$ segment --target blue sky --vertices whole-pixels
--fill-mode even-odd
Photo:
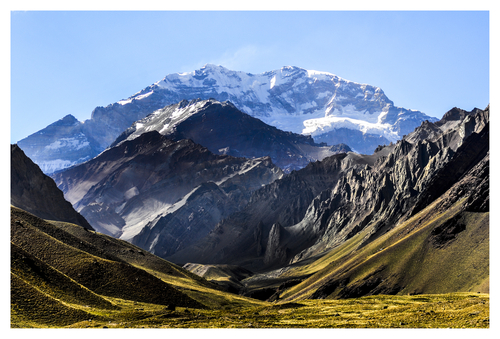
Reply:
[[[260,73],[290,65],[314,70],[330,72],[349,80],[381,87],[395,105],[424,112],[432,116],[440,117],[454,106],[469,110],[475,107],[485,108],[489,101],[489,12],[485,11],[288,11],[141,11],[102,12],[68,11],[12,11],[11,16],[11,143],[16,142],[68,114],[72,114],[82,121],[90,118],[93,109],[126,98],[171,73],[193,71],[208,63],[219,64],[233,70]]]

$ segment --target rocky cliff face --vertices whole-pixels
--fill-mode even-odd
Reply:
[[[278,222],[272,226],[270,230],[266,247],[263,261],[265,265],[268,265],[275,262],[281,262],[287,259],[287,248],[282,245],[282,231],[283,233],[282,227]]]
[[[196,244],[167,257],[171,261],[181,263],[187,262],[216,263],[221,263],[225,260],[233,260],[240,265],[245,265],[251,269],[259,269],[268,265],[275,265],[277,261],[271,259],[275,257],[272,250],[276,248],[273,243],[280,244],[285,243],[286,233],[285,228],[302,220],[312,200],[323,191],[332,188],[342,172],[342,162],[348,155],[343,153],[326,158],[320,162],[315,162],[298,171],[294,171],[280,179],[273,182],[253,192],[247,204],[240,210],[223,219],[207,237],[201,240]],[[269,233],[276,234],[279,228],[280,232],[279,241],[269,243]],[[283,226],[275,226],[275,231],[270,230],[275,223]],[[264,256],[268,253],[265,265],[263,264]],[[237,258],[233,256],[234,250],[238,252]]]
[[[125,130],[135,122],[164,107],[186,100],[200,99],[205,100],[212,98],[219,101],[230,101],[240,110],[284,131],[312,136],[317,142],[325,142],[330,145],[345,143],[358,152],[371,154],[377,145],[394,142],[410,132],[424,120],[436,121],[422,112],[396,107],[386,96],[380,88],[343,79],[331,73],[312,71],[290,66],[260,74],[252,74],[228,70],[221,66],[207,65],[199,70],[187,73],[172,74],[126,99],[110,105],[94,109],[91,118],[82,123],[69,116],[22,140],[17,143],[35,163],[39,164],[46,174],[89,160],[104,150]],[[345,131],[352,131],[351,135]]]
[[[165,256],[189,245],[209,233],[221,219],[236,211],[247,203],[252,191],[281,177],[283,172],[272,163],[268,157],[249,160],[225,155],[215,155],[205,148],[189,140],[173,141],[162,136],[157,131],[152,131],[108,149],[93,160],[54,175],[55,180],[66,196],[82,214],[93,223],[98,231],[133,242],[150,251]]]
[[[476,109],[471,112],[460,112],[458,119],[453,110],[437,123],[424,122],[417,129],[395,144],[380,148],[372,155],[349,154],[327,158],[309,166],[255,192],[248,205],[239,212],[222,221],[218,226],[225,233],[209,235],[196,246],[176,254],[172,259],[182,262],[184,256],[192,262],[195,256],[202,262],[240,264],[255,270],[277,267],[307,259],[333,248],[363,230],[367,231],[366,244],[398,223],[413,215],[442,195],[478,165],[485,162],[489,148],[489,107],[483,111]],[[486,198],[488,194],[487,165],[476,169],[477,188],[472,194],[461,191],[456,193],[454,200],[468,196],[470,208],[484,209],[488,206]],[[314,166],[317,173],[328,173],[330,184],[317,185],[318,190],[311,189],[310,173]],[[283,206],[292,206],[295,214]],[[273,256],[266,248],[275,248]],[[278,221],[283,228],[273,227]],[[260,246],[247,240],[259,241]],[[286,257],[282,252],[286,248]]]
[[[16,144],[11,145],[11,205],[22,209],[44,219],[69,222],[82,226],[89,229],[93,229],[86,219],[74,210],[70,203],[64,199],[63,193],[58,189],[54,181],[49,177],[42,173],[39,167],[30,160]]]

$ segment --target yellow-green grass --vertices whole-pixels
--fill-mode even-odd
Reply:
[[[489,294],[455,293],[452,294],[408,296],[390,296],[382,295],[340,300],[303,300],[299,302],[281,303],[264,303],[258,306],[244,307],[230,307],[215,309],[204,309],[200,310],[183,308],[178,308],[174,311],[170,311],[156,305],[114,299],[113,302],[120,306],[120,311],[99,312],[100,320],[80,321],[68,326],[76,328],[202,328],[489,328]]]
[[[236,307],[249,307],[266,304],[264,302],[228,293],[212,288],[213,284],[179,267],[142,250],[131,244],[67,223],[45,221],[17,208],[11,208],[11,327],[59,327],[78,322],[99,319],[104,316],[108,319],[146,317],[149,311],[159,312],[174,307],[189,307],[195,310],[205,308],[225,309]]]
[[[122,251],[120,240],[108,239],[113,244],[103,241],[87,251],[78,250],[54,238],[23,220],[23,232],[16,232],[20,226],[11,222],[13,243],[21,249],[14,253],[27,253],[30,249],[40,256],[33,259],[43,271],[42,275],[33,274],[26,269],[26,263],[18,262],[11,271],[11,327],[55,327],[186,328],[389,328],[394,327],[427,328],[485,328],[489,326],[489,295],[484,293],[465,293],[408,295],[388,296],[382,295],[340,300],[303,300],[321,286],[321,279],[329,279],[340,267],[346,272],[351,272],[351,281],[355,283],[373,272],[382,264],[393,265],[391,269],[399,269],[401,252],[410,251],[406,265],[423,251],[418,249],[433,229],[432,222],[440,223],[458,213],[459,206],[448,214],[438,216],[416,226],[411,219],[364,247],[359,248],[364,236],[353,237],[344,245],[335,249],[309,266],[300,267],[297,275],[316,272],[308,283],[318,286],[308,289],[303,286],[294,291],[298,284],[286,291],[289,300],[270,303],[228,293],[211,288],[211,284],[200,278],[194,279],[182,269],[160,259],[153,264],[148,260],[142,260],[137,247],[124,243],[125,249],[131,248],[136,252]],[[81,284],[77,274],[75,280],[62,271],[80,270],[85,265],[101,263],[116,276],[105,276],[112,281],[116,279],[117,286],[124,282],[123,269],[135,269],[164,282],[200,303],[205,308],[177,307],[173,310],[158,302],[154,298],[144,299],[128,293],[112,294],[104,288],[95,290]],[[471,250],[478,251],[478,246],[484,246],[485,231],[478,232],[488,214],[462,213],[469,226],[444,250],[459,246],[460,236],[471,241]],[[88,245],[84,237],[76,237],[79,246],[85,249],[101,235],[67,224],[66,229],[73,228],[74,235],[84,232],[90,236]],[[65,286],[72,286],[68,290],[93,296],[87,299],[64,294]],[[101,250],[115,246],[116,251],[99,255]],[[430,252],[429,263],[441,257]],[[154,288],[145,288],[144,293],[157,293]],[[58,272],[66,277],[56,284]],[[422,277],[432,277],[435,272],[424,272]],[[471,258],[470,265],[476,265],[478,258]],[[59,271],[47,262],[62,266]],[[428,279],[430,285],[440,285]],[[55,280],[42,278],[55,276]],[[63,263],[74,268],[64,268]],[[25,245],[29,238],[31,245]],[[486,275],[484,285],[488,286]],[[111,260],[116,255],[117,261]],[[471,290],[475,292],[476,285]]]
[[[73,307],[69,304],[54,298],[38,289],[15,274],[11,273],[11,328],[19,327],[23,328],[36,327],[63,327],[87,319],[96,318],[84,310]]]
[[[266,302],[251,298],[229,293],[200,284],[195,280],[190,279],[186,277],[178,277],[169,275],[162,272],[148,270],[148,272],[156,276],[171,285],[175,287],[192,298],[212,309],[231,306],[232,307],[249,307],[257,305],[263,305],[267,304]]]
[[[68,223],[51,221],[51,223],[76,236],[80,239],[88,240],[95,246],[112,253],[123,260],[176,288],[192,298],[211,308],[224,307],[231,304],[242,306],[262,305],[264,302],[258,300],[224,292],[217,289],[215,285],[202,278],[167,261],[153,255],[129,243],[93,231],[89,232],[76,225]],[[134,250],[131,254],[130,249]]]
[[[200,284],[209,287],[214,287],[214,285],[194,274],[176,265],[158,257],[128,242],[106,235],[92,231],[87,231],[81,227],[70,223],[55,221],[50,221],[52,224],[86,242],[90,243],[100,250],[111,254],[117,258],[126,262],[134,266],[159,272],[163,272],[171,276],[185,277],[196,281]]]
[[[402,286],[399,294],[412,293],[441,293],[465,291],[489,292],[489,213],[461,212],[461,201],[443,213],[434,213],[434,204],[405,222],[361,248],[357,248],[363,238],[363,234],[352,238],[311,265],[314,269],[324,267],[300,284],[285,291],[280,297],[286,300],[292,300],[308,298],[322,285],[329,281],[347,278],[351,287],[374,275],[384,280],[386,286]],[[431,237],[432,230],[458,214],[467,225],[466,229],[457,235],[455,240],[440,248],[432,245]],[[286,273],[291,277],[299,271],[292,270]],[[336,295],[340,292],[339,288],[332,296]]]
[[[28,253],[17,246],[11,243],[11,272],[13,276],[32,286],[36,286],[37,290],[46,295],[66,303],[76,304],[101,308],[106,309],[111,309],[116,308],[110,302],[87,288]]]

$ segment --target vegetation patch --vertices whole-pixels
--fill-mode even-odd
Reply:
[[[410,296],[392,296],[382,295],[340,300],[304,300],[299,303],[267,303],[262,305],[246,306],[227,305],[227,307],[212,309],[177,308],[172,310],[145,303],[136,304],[116,301],[120,306],[121,311],[109,311],[103,320],[94,320],[90,322],[78,322],[68,326],[76,328],[88,327],[131,328],[489,328],[489,296],[485,294],[455,293],[453,294]]]

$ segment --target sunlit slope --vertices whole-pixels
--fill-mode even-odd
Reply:
[[[214,285],[194,274],[176,265],[158,257],[136,246],[129,243],[98,232],[89,232],[75,224],[55,221],[50,221],[52,224],[83,241],[90,243],[101,251],[111,254],[117,258],[126,262],[134,266],[160,274],[161,273],[182,279],[191,280],[200,285],[213,288]]]
[[[286,275],[291,276],[318,271],[300,284],[289,289],[279,296],[287,300],[310,298],[353,297],[376,294],[406,294],[468,292],[489,292],[489,213],[468,212],[461,209],[463,201],[459,201],[445,212],[437,213],[435,203],[400,225],[363,247],[357,248],[363,241],[363,233],[331,251],[327,255],[309,265],[290,270]]]
[[[138,247],[127,242],[96,232],[88,232],[76,225],[68,223],[50,221],[55,225],[80,239],[90,243],[97,248],[107,253],[111,253],[118,258],[157,277],[178,289],[187,295],[208,307],[218,307],[231,305],[236,306],[257,305],[266,304],[257,300],[227,293],[222,290],[215,284],[210,282],[191,272],[141,249]]]

